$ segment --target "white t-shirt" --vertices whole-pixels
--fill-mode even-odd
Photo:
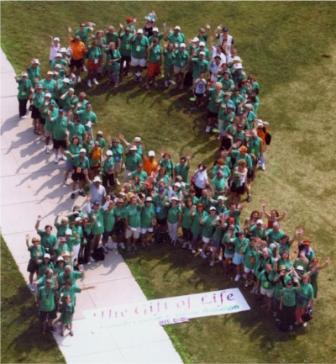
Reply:
[[[208,182],[208,177],[207,172],[206,170],[200,171],[202,170],[197,170],[194,176],[194,183],[198,188],[203,189],[205,188]]]
[[[52,61],[56,58],[56,54],[59,53],[60,47],[61,49],[60,43],[58,46],[52,45],[50,48],[49,56],[49,60]]]

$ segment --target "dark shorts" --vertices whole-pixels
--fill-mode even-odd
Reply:
[[[252,170],[248,170],[248,172],[247,177],[249,181],[253,181],[255,177],[255,169],[253,168]]]
[[[205,97],[205,93],[200,93],[202,94],[195,93],[195,97],[199,100],[200,100]]]
[[[41,119],[41,115],[39,110],[33,105],[32,104],[31,111],[31,118],[34,119]]]
[[[208,111],[208,116],[207,114],[208,118],[217,118],[217,116],[218,114],[209,110]]]
[[[66,149],[67,145],[66,140],[57,140],[53,139],[53,148],[57,150],[60,148]]]
[[[81,69],[83,67],[84,63],[84,59],[76,60],[75,60],[71,58],[70,65],[71,68],[76,67],[77,69]]]
[[[27,271],[30,273],[36,273],[38,271],[38,267],[39,267],[35,259],[30,259],[28,264]]]
[[[51,320],[55,319],[57,315],[56,313],[56,309],[52,311],[41,311],[39,312],[39,316],[41,321]]]
[[[245,185],[244,183],[242,186],[237,187],[236,185],[232,184],[230,189],[231,191],[231,192],[239,194],[239,195],[244,194],[245,190],[246,190]]]
[[[116,221],[115,225],[114,226],[113,232],[118,236],[124,235],[125,231],[125,223],[123,219],[122,220]]]
[[[73,172],[71,177],[74,182],[80,181],[84,181],[85,180],[85,176],[83,172],[79,173],[75,172]]]

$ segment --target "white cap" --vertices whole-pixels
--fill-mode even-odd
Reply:
[[[44,258],[49,258],[50,259],[51,258],[50,254],[46,253],[44,254]]]
[[[56,55],[56,57],[62,57],[63,55],[62,54],[58,52]]]
[[[211,206],[209,210],[212,211],[216,211],[216,207],[212,206]]]
[[[99,176],[95,176],[93,180],[93,182],[100,182],[101,184],[101,178]]]
[[[245,103],[245,108],[247,109],[251,109],[249,110],[253,109],[253,105],[249,103],[247,103],[246,105]]]
[[[198,37],[194,37],[192,40],[192,42],[199,42],[199,38]]]
[[[74,221],[77,222],[83,221],[81,220],[83,219],[79,216],[77,217],[76,217]]]
[[[155,151],[151,150],[148,152],[148,156],[151,157],[155,157]]]
[[[152,202],[152,197],[148,196],[147,198],[146,196],[145,202]]]
[[[154,31],[157,32],[159,31],[158,27],[154,27],[153,29],[153,33]]]
[[[22,72],[21,75],[23,77],[28,77],[28,73],[26,72]]]
[[[256,224],[263,224],[263,220],[262,219],[258,219],[256,222]]]
[[[227,197],[220,195],[222,196],[218,196],[217,200],[223,200],[223,201],[227,200]]]
[[[72,230],[70,229],[66,229],[65,234],[66,235],[72,235]]]
[[[47,75],[54,75],[54,72],[53,71],[49,71],[48,70]]]
[[[68,50],[64,47],[63,47],[60,49],[60,53],[66,53],[67,51]]]
[[[205,56],[205,52],[203,51],[202,50],[199,54],[201,57],[201,55]]]
[[[177,25],[174,27],[174,30],[181,30],[181,27]]]
[[[112,156],[113,154],[111,150],[107,150],[106,153],[107,156]]]
[[[60,39],[59,37],[54,37],[53,39],[54,41],[58,41],[59,43]]]
[[[142,138],[141,140],[141,137],[137,136],[134,138],[134,142],[139,143],[137,142],[141,142]]]
[[[45,96],[45,97],[50,98],[51,98],[51,94],[50,93],[46,93]]]
[[[64,78],[63,81],[65,83],[69,83],[70,81],[70,79],[68,78]]]
[[[143,29],[138,29],[137,32],[137,34],[143,34]]]
[[[242,63],[234,63],[233,68],[237,70],[240,69],[242,69],[243,68]]]
[[[34,58],[31,62],[33,64],[40,64],[40,63],[39,59]]]
[[[137,147],[134,145],[133,145],[128,149],[131,151],[137,151]]]
[[[232,62],[237,62],[241,63],[242,61],[240,57],[239,56],[235,56],[232,58]]]
[[[80,153],[86,153],[86,149],[85,148],[81,148],[80,151]]]
[[[295,269],[300,271],[304,271],[304,267],[300,265],[295,268]]]
[[[179,46],[181,49],[182,47],[185,48],[186,46],[186,44],[185,43],[181,43]]]
[[[170,199],[173,201],[174,200],[175,201],[179,201],[179,198],[176,196],[174,196]]]
[[[182,185],[178,182],[176,182],[175,184],[174,182],[174,187],[176,187],[180,188],[181,186]]]
[[[57,259],[57,262],[62,261],[64,262],[64,258],[61,256],[60,255]]]
[[[199,44],[199,46],[205,46],[205,42],[201,41]]]

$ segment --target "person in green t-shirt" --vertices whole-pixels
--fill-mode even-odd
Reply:
[[[102,240],[103,246],[107,248],[111,247],[115,247],[115,244],[113,240],[113,233],[115,222],[114,203],[111,199],[110,195],[107,195],[105,204],[103,205],[104,215],[104,230]],[[109,237],[111,239],[111,243],[109,246],[108,243]]]
[[[61,335],[64,336],[65,334],[65,330],[68,329],[69,331],[70,336],[73,336],[72,326],[72,322],[74,311],[74,303],[73,303],[70,295],[66,295],[63,302],[62,302],[60,310],[61,314],[60,321],[61,319]]]
[[[177,46],[182,43],[185,43],[186,37],[185,39],[185,35],[181,32],[181,27],[177,25],[176,25],[173,30],[170,31],[166,38],[169,42]]]
[[[176,87],[181,90],[182,90],[184,86],[184,82],[185,74],[187,73],[189,64],[189,60],[190,56],[188,51],[186,49],[186,44],[181,42],[178,46],[178,48],[175,52],[175,56],[173,60],[174,68],[174,73],[176,80]]]
[[[150,245],[153,241],[153,227],[155,226],[156,222],[154,205],[153,204],[152,197],[149,196],[145,198],[145,205],[142,207],[141,212],[141,238],[143,247],[146,247]]]
[[[41,245],[44,249],[46,253],[48,253],[52,256],[54,255],[54,251],[57,243],[57,239],[56,235],[52,234],[52,226],[50,225],[46,225],[44,229],[45,230],[40,229],[41,216],[38,216],[35,226],[35,230],[36,230],[41,239]]]
[[[147,51],[149,44],[148,38],[144,35],[142,29],[138,29],[136,33],[131,40],[131,65],[134,70],[134,77],[136,82],[140,82],[142,77],[142,70],[146,67]]]
[[[202,247],[198,250],[202,258],[205,259],[207,258],[206,252],[212,250],[210,249],[212,237],[214,233],[217,222],[217,214],[216,207],[212,206],[209,209],[209,215],[205,218],[201,220],[202,230]]]
[[[192,238],[192,253],[194,254],[196,253],[199,246],[201,240],[202,228],[202,222],[207,218],[208,214],[205,210],[204,206],[202,203],[198,203],[195,209],[194,208],[192,214],[193,218],[191,226]]]
[[[163,52],[164,75],[165,83],[165,87],[169,87],[170,84],[175,84],[174,79],[173,81],[174,75],[174,63],[175,55],[174,44],[172,43],[168,43]]]
[[[96,39],[93,39],[92,43],[91,44],[86,55],[88,61],[87,62],[88,75],[87,76],[87,84],[89,88],[92,87],[92,82],[96,85],[100,84],[97,80],[98,70],[101,64],[103,56],[102,49],[98,44]]]
[[[64,153],[64,152],[67,148],[68,130],[68,121],[67,117],[66,117],[63,109],[60,109],[59,112],[58,116],[54,121],[52,127],[52,132],[53,146],[55,153],[55,163],[57,163],[61,160],[62,160],[66,161],[66,157]]]
[[[126,232],[125,236],[127,240],[129,250],[136,251],[136,245],[139,239],[141,231],[141,213],[142,207],[140,199],[137,195],[133,195],[131,198],[129,203],[126,209]]]
[[[303,321],[303,316],[306,312],[308,308],[312,306],[312,304],[314,296],[314,290],[312,285],[310,282],[310,274],[308,273],[302,276],[302,281],[298,289],[297,294],[297,305],[295,313],[296,319],[295,325],[300,325],[307,326],[307,323]]]
[[[171,206],[169,207],[167,217],[168,233],[170,240],[171,244],[174,246],[176,245],[178,237],[177,238],[177,233],[178,227],[180,223],[181,217],[181,209],[179,205],[179,198],[175,196],[174,195],[171,199]]]
[[[119,45],[119,50],[121,54],[121,60],[120,62],[121,66],[120,79],[124,76],[128,75],[131,59],[131,41],[133,37],[133,33],[131,32],[131,28],[127,26],[125,28],[121,25],[119,33],[120,44]]]
[[[135,172],[139,164],[141,163],[142,159],[138,152],[137,151],[137,147],[134,145],[130,145],[127,152],[126,151],[125,162],[125,179],[128,180],[131,176],[132,173]]]
[[[280,318],[282,327],[286,330],[293,330],[293,326],[295,321],[295,313],[297,301],[296,299],[297,295],[298,287],[294,286],[292,278],[290,276],[286,276],[284,280],[286,286],[281,290],[280,297]]]
[[[106,51],[106,67],[110,80],[111,83],[113,87],[117,87],[119,84],[121,55],[119,49],[118,51],[117,46],[115,42],[110,42],[107,50]]]
[[[33,292],[34,288],[33,281],[35,272],[37,275],[39,268],[40,264],[42,263],[45,252],[44,248],[43,247],[40,242],[40,239],[37,237],[33,237],[31,241],[32,245],[29,244],[29,235],[26,235],[26,244],[27,248],[30,253],[30,259],[28,265],[27,270],[29,273],[29,287]]]
[[[192,198],[188,197],[185,202],[184,206],[182,209],[182,217],[181,221],[183,236],[183,243],[182,248],[188,248],[189,250],[193,247],[191,245],[192,237],[191,228],[193,217],[193,213],[194,211]]]
[[[148,54],[147,77],[147,84],[146,86],[148,90],[152,84],[156,87],[155,78],[160,75],[161,71],[160,66],[161,68],[162,56],[162,51],[158,38],[153,38],[151,42],[147,52]]]
[[[27,109],[27,105],[28,99],[30,99],[32,95],[33,90],[33,86],[31,81],[28,77],[28,73],[23,71],[20,77],[15,77],[16,81],[18,84],[18,96],[17,96],[19,103],[19,117],[22,118],[26,118]]]
[[[39,288],[35,298],[37,307],[38,305],[40,319],[42,323],[42,334],[45,335],[48,329],[51,330],[53,329],[52,322],[56,317],[56,310],[57,294],[56,289],[52,287],[52,281],[49,279],[47,279],[44,285]]]
[[[189,183],[189,179],[190,159],[192,159],[188,156],[182,156],[179,163],[175,164],[173,171],[173,177],[175,181],[178,176],[181,176],[184,183]]]

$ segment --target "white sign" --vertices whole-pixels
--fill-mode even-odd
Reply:
[[[238,288],[195,294],[165,298],[150,300],[144,302],[108,307],[100,309],[84,311],[84,315],[88,318],[102,325],[122,325],[129,323],[156,321],[163,325],[185,322],[193,318],[210,316],[226,314],[249,310],[251,309],[244,297]]]

